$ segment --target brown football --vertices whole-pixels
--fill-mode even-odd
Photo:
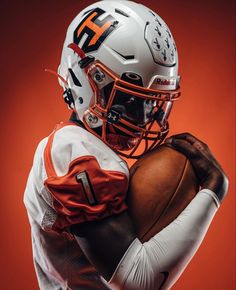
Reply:
[[[138,236],[143,242],[148,240],[174,220],[190,202],[199,190],[199,186],[197,178],[189,161],[184,155],[165,145],[161,145],[156,149],[148,153],[139,159],[130,169],[130,182],[127,201],[130,215],[134,223]]]

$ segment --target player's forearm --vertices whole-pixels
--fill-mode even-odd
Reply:
[[[116,270],[110,282],[114,289],[137,290],[146,289],[144,290],[168,289],[173,285],[186,267],[200,245],[215,214],[219,205],[217,198],[211,191],[203,190],[196,196],[186,208],[172,223],[157,234],[147,242],[143,244],[137,240],[130,246]]]
[[[188,264],[189,263],[199,247],[219,206],[219,202],[215,194],[208,190],[201,191],[179,216],[167,227],[153,238],[150,242],[152,245],[152,250],[159,248],[161,251],[156,252],[156,257],[158,257],[159,264],[161,265],[160,272],[165,271],[170,272],[170,278],[167,282],[168,287],[172,286],[177,280]]]

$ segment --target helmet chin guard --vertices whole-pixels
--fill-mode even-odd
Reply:
[[[112,0],[97,2],[84,9],[72,22],[68,29],[58,73],[66,80],[71,93],[72,101],[74,100],[74,110],[88,131],[95,135],[102,140],[119,154],[128,158],[137,158],[163,141],[169,130],[168,118],[174,101],[180,97],[178,69],[178,55],[172,34],[167,26],[160,16],[143,5],[130,1],[120,1]],[[60,81],[61,86],[65,89],[65,84]]]

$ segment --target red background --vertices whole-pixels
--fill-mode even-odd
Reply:
[[[61,91],[55,78],[44,72],[44,68],[56,69],[59,61],[61,49],[67,27],[75,14],[93,1],[64,0],[58,1],[54,0],[44,1],[36,0],[32,1],[1,1],[1,64],[0,69],[1,91],[1,180],[1,248],[1,284],[0,288],[10,290],[20,289],[29,290],[38,289],[32,262],[30,230],[23,202],[23,192],[35,149],[38,142],[51,131],[56,123],[67,118],[69,114],[61,97]],[[231,0],[208,0],[188,1],[184,0],[154,1],[140,1],[159,13],[168,24],[175,37],[180,57],[180,72],[182,76],[182,98],[175,105],[171,118],[171,133],[190,131],[208,143],[228,174],[230,181],[230,188],[228,196],[218,213],[199,251],[173,289],[229,290],[235,289],[235,42],[235,23],[234,19],[235,5]]]

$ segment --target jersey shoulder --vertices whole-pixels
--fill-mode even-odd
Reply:
[[[108,216],[118,214],[127,209],[125,202],[128,185],[128,169],[124,161],[109,148],[109,147],[96,137],[79,126],[71,125],[61,126],[50,135],[44,150],[44,161],[47,177],[44,184],[53,201],[53,206],[59,218],[54,224],[54,229],[61,230],[75,224],[101,219]]]
[[[49,158],[51,154],[51,161],[55,170],[56,175],[59,176],[65,175],[68,171],[71,164],[80,158],[80,161],[84,160],[92,159],[96,160],[101,168],[107,170],[119,171],[129,176],[128,168],[126,162],[123,160],[112,150],[104,143],[99,139],[95,136],[81,127],[73,124],[65,125],[62,124],[60,128],[54,132],[54,136],[49,136],[47,147],[45,149],[44,158]],[[47,164],[45,161],[45,165]]]

